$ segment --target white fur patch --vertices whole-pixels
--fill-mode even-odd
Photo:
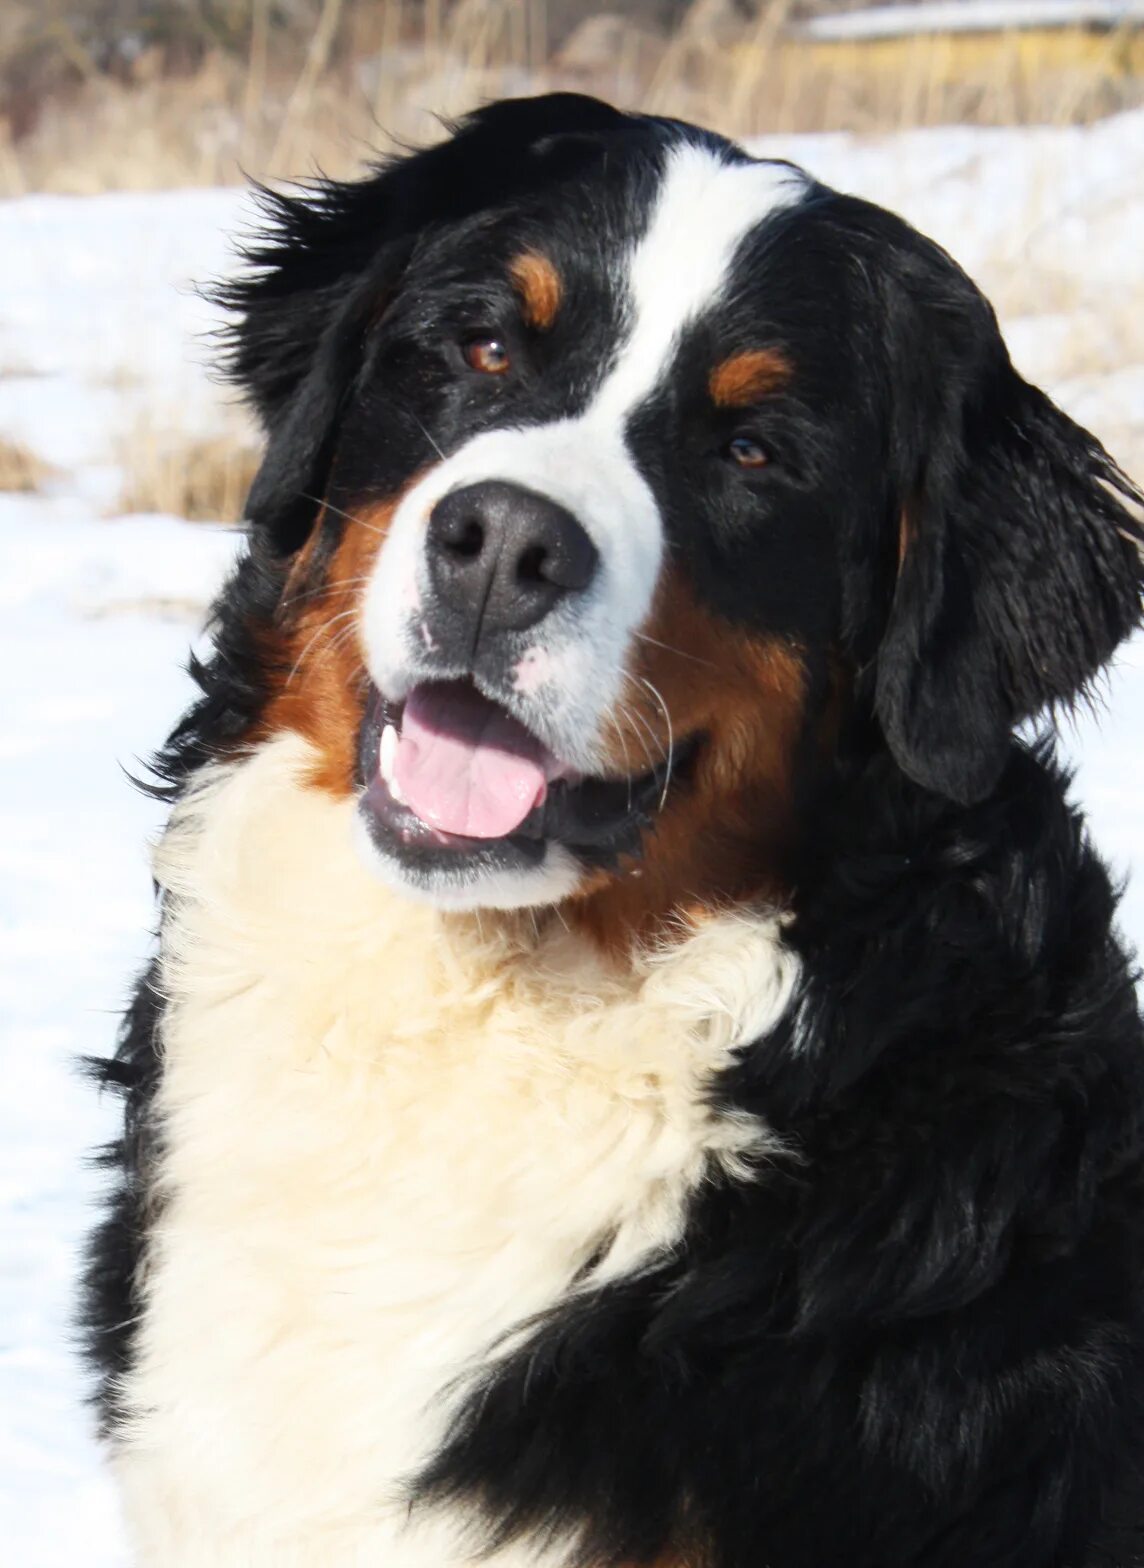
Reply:
[[[383,883],[407,898],[447,911],[500,910],[557,905],[573,894],[583,878],[583,866],[565,846],[554,842],[546,842],[540,863],[520,869],[476,869],[462,856],[455,866],[443,865],[427,870],[417,865],[409,865],[395,853],[388,853],[376,842],[359,816],[354,825],[354,838],[362,864]]]
[[[616,364],[585,417],[621,423],[660,383],[685,327],[717,302],[726,284],[734,253],[747,234],[773,213],[794,203],[806,188],[806,175],[784,164],[725,162],[706,147],[682,144],[670,156],[649,227],[633,253],[628,284],[634,307],[634,328]]]
[[[788,1001],[796,967],[772,915],[716,918],[662,952],[620,970],[562,929],[526,939],[405,902],[363,870],[351,846],[353,808],[302,785],[307,743],[287,734],[240,764],[213,772],[176,812],[155,862],[172,911],[164,931],[164,982],[170,998],[159,1101],[165,1140],[136,1366],[124,1389],[131,1416],[116,1458],[144,1568],[457,1568],[476,1559],[456,1512],[408,1521],[398,1490],[445,1433],[467,1375],[489,1363],[524,1320],[564,1298],[595,1255],[595,1280],[644,1268],[679,1240],[694,1189],[716,1169],[746,1179],[777,1145],[757,1120],[712,1112],[703,1089],[739,1046],[772,1026]],[[495,1568],[555,1568],[572,1543],[531,1543],[495,1554]]]

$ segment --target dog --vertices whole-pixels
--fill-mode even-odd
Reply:
[[[268,445],[248,503],[249,545],[213,609],[211,654],[192,668],[200,692],[155,763],[171,814],[155,856],[160,938],[101,1079],[125,1095],[109,1206],[91,1243],[84,1311],[106,1442],[144,1568],[636,1568],[1074,1568],[1134,1562],[1144,1412],[1144,1034],[1111,886],[1036,717],[1075,702],[1141,618],[1141,497],[1098,443],[1013,370],[989,303],[947,255],[897,217],[693,126],[559,94],[487,106],[433,147],[377,165],[365,178],[263,194],[264,230],[221,298],[233,315],[229,370],[263,420]]]

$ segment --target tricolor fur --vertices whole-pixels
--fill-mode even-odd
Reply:
[[[268,452],[250,499],[250,549],[217,604],[200,697],[158,760],[173,810],[156,858],[161,938],[104,1075],[127,1095],[112,1208],[92,1244],[86,1310],[105,1430],[144,1568],[685,1568],[1129,1568],[1144,1515],[1135,1480],[1144,1442],[1144,1036],[1109,888],[1047,746],[1015,739],[1018,724],[1081,693],[1140,617],[1139,496],[1095,441],[1014,373],[987,303],[947,256],[891,215],[693,128],[557,96],[492,106],[434,150],[380,167],[362,182],[267,198],[273,225],[224,299],[236,313],[232,370],[266,423]]]

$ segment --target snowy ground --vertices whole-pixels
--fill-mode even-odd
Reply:
[[[151,912],[144,843],[157,824],[157,809],[132,791],[121,770],[152,750],[187,694],[181,665],[210,592],[236,547],[233,534],[164,517],[113,518],[117,456],[141,420],[205,431],[232,418],[204,373],[210,313],[186,286],[227,266],[225,234],[243,221],[241,198],[232,192],[191,192],[147,197],[33,198],[0,206],[0,435],[24,440],[61,471],[48,494],[0,500],[0,1020],[0,1430],[0,1538],[3,1560],[28,1568],[122,1568],[126,1561],[113,1502],[90,1437],[69,1325],[77,1247],[98,1181],[84,1166],[85,1151],[110,1133],[111,1116],[71,1066],[79,1054],[106,1050],[130,976],[144,955]],[[1144,116],[1127,116],[1088,131],[920,132],[858,146],[843,137],[786,139],[765,149],[803,161],[823,178],[897,207],[945,243],[981,279],[997,302],[1019,363],[1144,472],[1144,292],[1138,245],[1144,226]],[[1120,868],[1144,867],[1144,803],[1133,770],[1144,762],[1144,648],[1136,646],[1110,681],[1101,725],[1088,721],[1069,739],[1098,837]],[[1127,931],[1144,945],[1144,878],[1123,906]]]

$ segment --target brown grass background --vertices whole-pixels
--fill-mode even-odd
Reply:
[[[634,0],[601,6],[591,0],[5,0],[0,15],[0,195],[39,190],[78,192],[236,182],[246,172],[269,179],[295,175],[317,165],[336,176],[354,168],[367,150],[392,137],[422,141],[436,134],[437,116],[453,115],[489,97],[559,87],[593,92],[623,104],[698,119],[730,134],[841,129],[861,132],[940,123],[1079,123],[1144,102],[1144,34],[1139,30],[1036,29],[1025,32],[923,36],[869,44],[814,42],[804,26],[818,12],[852,8],[856,0]]]

